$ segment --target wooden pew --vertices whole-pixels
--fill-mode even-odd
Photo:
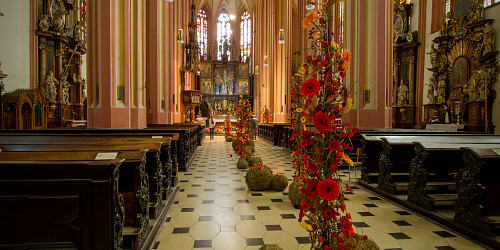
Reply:
[[[119,167],[123,161],[118,159],[107,161],[0,161],[0,214],[2,214],[2,223],[5,227],[0,238],[0,249],[32,249],[36,248],[51,249],[121,249],[124,220],[124,211],[123,200],[118,190]]]
[[[500,142],[500,136],[486,135],[482,135],[476,136],[472,135],[456,135],[452,136],[448,135],[433,135],[431,136],[423,135],[417,136],[388,136],[381,138],[383,150],[379,159],[379,169],[378,188],[395,195],[397,187],[407,187],[410,162],[415,158],[414,148],[415,150],[414,142],[431,143],[442,143],[459,145],[465,143],[464,142],[477,144],[490,143],[495,143]],[[398,185],[396,182],[404,182]],[[438,177],[436,181],[440,182]],[[442,183],[440,184],[447,185],[446,183]],[[444,175],[440,177],[446,178]]]
[[[458,194],[458,198],[455,204],[455,215],[454,220],[457,222],[491,236],[495,234],[495,230],[498,230],[500,223],[500,200],[498,195],[500,192],[500,182],[497,180],[500,173],[500,156],[492,150],[500,148],[499,144],[489,148],[484,145],[481,149],[475,145],[472,147],[463,147],[464,152],[463,159],[465,163],[465,167],[458,172],[456,180]]]
[[[464,159],[462,159],[463,151],[460,147],[467,146],[471,146],[478,149],[487,148],[500,148],[500,140],[492,138],[484,138],[476,140],[469,138],[466,142],[472,144],[465,144],[459,143],[455,140],[452,140],[448,143],[439,142],[415,143],[415,159],[411,161],[409,172],[411,180],[408,186],[408,201],[427,209],[431,210],[435,209],[436,203],[453,205],[458,195],[455,189],[446,191],[446,187],[455,186],[456,181],[452,178],[455,174],[465,167]],[[441,189],[438,194],[433,195],[429,195],[429,181],[438,182],[431,185],[440,185]],[[494,144],[483,144],[480,142],[489,143],[496,143]]]
[[[25,139],[23,140],[12,137],[0,137],[0,148],[3,152],[18,151],[32,151],[36,152],[53,151],[61,152],[84,151],[115,151],[138,150],[147,149],[146,158],[146,166],[145,166],[149,181],[150,205],[150,218],[157,218],[164,205],[162,202],[163,192],[171,192],[171,189],[166,190],[163,185],[163,168],[160,160],[161,142],[155,142],[154,139],[143,139],[142,143],[140,139],[130,140],[133,138],[128,138],[128,140],[112,139],[96,139],[88,138],[79,140],[75,139],[64,141],[60,140],[52,141],[45,139]]]

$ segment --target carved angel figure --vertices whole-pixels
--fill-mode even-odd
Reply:
[[[70,84],[67,79],[68,75],[66,74],[62,76],[61,77],[61,85],[63,92],[63,97],[62,102],[65,104],[69,104],[69,92]]]
[[[442,75],[438,77],[440,78],[439,79],[437,89],[437,103],[445,103],[446,101],[446,84],[445,77],[446,76]]]
[[[428,85],[428,94],[427,96],[429,100],[429,104],[435,104],[435,90],[434,92],[435,86],[435,80],[432,76],[432,78],[430,78],[430,81]]]
[[[64,22],[63,18],[65,17],[63,16],[68,14],[68,11],[57,10],[53,15],[51,22],[51,23],[55,30],[60,32],[61,31],[63,30]]]
[[[433,68],[436,67],[440,66],[439,65],[438,52],[436,48],[434,47],[434,43],[432,43],[431,48],[431,52],[429,53],[430,55],[431,60],[431,64]]]
[[[58,80],[54,77],[54,73],[51,71],[50,70],[44,82],[45,88],[45,98],[46,96],[48,102],[50,103],[54,103],[56,102],[57,92],[57,85],[59,84]]]
[[[76,21],[73,28],[73,37],[76,42],[81,42],[83,40],[82,37],[82,32],[81,30],[84,23],[82,22],[84,21]]]

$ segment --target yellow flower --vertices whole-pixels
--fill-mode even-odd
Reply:
[[[305,125],[303,125],[303,130],[306,131],[307,130]]]
[[[311,225],[307,223],[306,223],[303,219],[300,223],[301,226],[305,229],[310,232],[314,230],[313,229]]]
[[[334,49],[336,52],[338,50],[339,46],[336,42],[332,40],[331,45]]]
[[[306,122],[306,118],[304,117],[302,117],[301,120],[302,123],[305,123]]]
[[[295,111],[300,112],[304,111],[300,108],[299,108]]]
[[[320,32],[315,32],[317,33],[314,33],[313,37],[315,37],[313,38],[317,40],[321,38],[321,33]]]
[[[341,159],[345,161],[345,162],[351,166],[354,166],[354,163],[353,162],[347,154],[342,153],[342,155]]]
[[[343,114],[347,114],[351,109],[353,105],[353,99],[349,97],[348,97],[346,101],[346,105],[342,110]]]
[[[309,26],[314,20],[318,15],[318,13],[314,10],[310,12],[306,15],[306,17],[302,22],[302,27],[305,29],[307,29]]]
[[[345,49],[343,53],[344,60],[342,62],[342,68],[344,68],[344,70],[348,69],[350,64],[351,56],[351,54],[349,50]]]

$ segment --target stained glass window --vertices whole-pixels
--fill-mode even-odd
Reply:
[[[87,26],[86,15],[87,7],[86,0],[80,0],[80,20],[85,24],[81,25],[84,26],[81,28],[82,36],[82,42],[84,47],[86,48],[87,33],[86,24]]]
[[[450,12],[451,10],[451,2],[450,4],[451,1],[450,0],[446,0],[446,14]]]
[[[246,10],[241,17],[240,30],[241,30],[240,43],[240,50],[242,61],[245,62],[250,57],[251,53],[251,21],[249,13]]]
[[[490,6],[495,3],[499,3],[500,1],[500,0],[484,0],[484,6],[485,8],[489,6]]]
[[[232,33],[229,21],[230,20],[229,15],[225,14],[221,14],[218,18],[217,27],[217,46],[218,44],[217,51],[217,58],[218,60],[222,60],[222,58],[223,52],[230,57],[231,33]]]
[[[197,39],[199,48],[200,58],[204,58],[206,61],[208,43],[207,42],[207,33],[208,35],[207,28],[207,17],[206,12],[202,9],[200,9],[198,13],[197,20]]]

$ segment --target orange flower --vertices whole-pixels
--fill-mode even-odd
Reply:
[[[345,49],[343,53],[343,57],[344,57],[342,61],[342,68],[345,70],[349,68],[351,57],[351,52],[349,50]]]
[[[318,13],[314,10],[310,12],[306,15],[306,17],[302,22],[302,27],[305,29],[307,29],[309,26],[314,20],[318,15]]]

